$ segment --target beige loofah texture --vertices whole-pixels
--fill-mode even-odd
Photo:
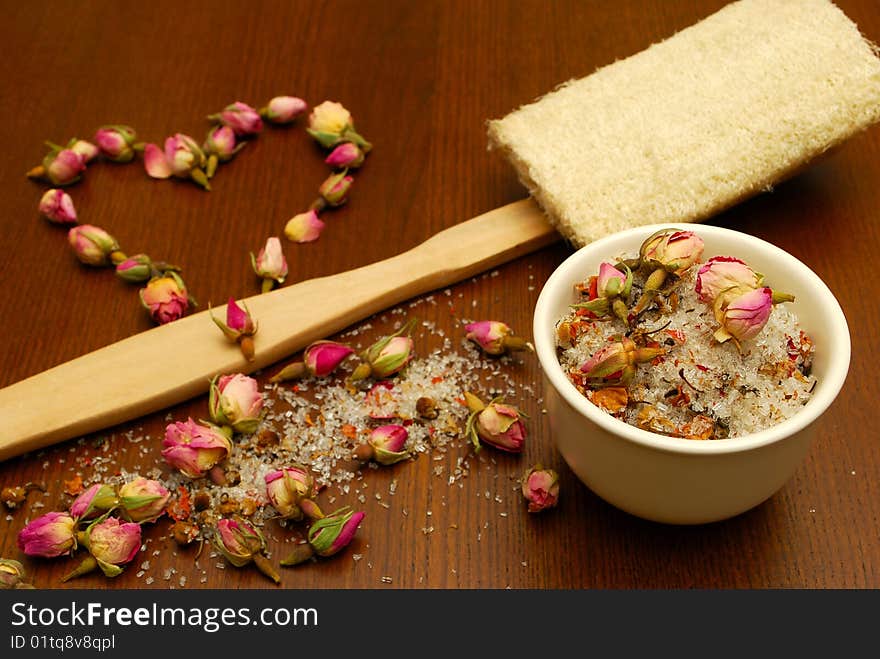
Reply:
[[[855,24],[828,0],[741,0],[646,50],[565,85],[533,103],[489,124],[490,147],[502,149],[527,187],[563,235],[578,246],[626,227],[650,223],[699,221],[788,177],[809,161],[880,119],[880,64],[875,47],[863,38]]]

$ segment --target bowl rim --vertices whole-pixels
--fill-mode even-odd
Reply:
[[[840,392],[848,372],[851,355],[851,342],[847,321],[837,299],[821,278],[799,259],[772,243],[743,232],[710,225],[682,226],[673,222],[639,226],[609,234],[577,250],[556,267],[545,283],[537,299],[533,319],[533,333],[537,355],[545,377],[559,394],[573,409],[605,431],[636,444],[669,453],[700,455],[715,455],[744,452],[780,441],[801,431],[823,414]],[[583,396],[564,374],[556,355],[555,333],[546,329],[555,327],[558,320],[550,309],[559,287],[570,288],[585,277],[581,263],[599,253],[611,254],[615,250],[609,245],[636,239],[635,250],[647,236],[662,229],[691,230],[700,235],[747,241],[768,252],[770,257],[780,259],[799,271],[811,285],[811,293],[822,307],[833,336],[834,350],[830,351],[827,373],[808,403],[790,418],[763,430],[738,437],[707,441],[699,441],[662,435],[637,428],[602,411]]]

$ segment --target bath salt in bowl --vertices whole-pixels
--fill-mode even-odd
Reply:
[[[776,246],[743,233],[711,226],[690,226],[703,250],[691,267],[660,277],[660,294],[642,297],[647,278],[657,265],[650,252],[632,278],[630,297],[612,295],[597,304],[596,274],[601,295],[610,277],[621,279],[609,287],[613,292],[624,286],[626,268],[610,269],[627,258],[632,267],[651,236],[677,227],[649,226],[616,233],[580,249],[557,268],[542,290],[535,309],[534,338],[545,381],[545,397],[552,437],[566,462],[588,487],[608,502],[638,517],[666,523],[693,524],[727,519],[762,503],[784,485],[808,452],[817,420],[839,394],[849,368],[850,342],[846,320],[834,295],[810,268]],[[765,320],[766,306],[759,303],[744,325],[734,319],[722,324],[711,299],[730,283],[722,279],[718,290],[695,292],[700,268],[714,256],[736,257],[760,274],[747,290],[760,302],[772,293],[776,303]],[[749,323],[760,325],[760,332],[749,332]]]

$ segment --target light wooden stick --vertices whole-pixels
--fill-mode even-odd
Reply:
[[[237,346],[224,337],[205,311],[141,333],[95,351],[0,390],[0,460],[120,423],[180,402],[207,391],[211,378],[220,373],[251,372],[269,365],[372,314],[423,293],[447,286],[560,239],[531,198],[501,207],[443,231],[413,249],[383,261],[335,275],[309,280],[244,300],[260,326],[255,338],[256,358],[252,363],[244,360]],[[225,305],[213,310],[219,318],[225,319]]]

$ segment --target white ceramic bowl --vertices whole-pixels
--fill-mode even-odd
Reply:
[[[620,509],[649,520],[678,524],[698,524],[729,518],[760,504],[782,487],[806,455],[814,432],[814,423],[839,394],[850,364],[850,339],[846,320],[837,300],[820,278],[795,257],[766,241],[728,229],[701,225],[687,226],[705,241],[704,259],[714,255],[731,255],[742,259],[765,276],[766,283],[797,296],[791,307],[816,345],[812,371],[818,381],[810,401],[791,418],[768,429],[738,438],[704,441],[668,437],[642,430],[606,414],[583,397],[568,379],[558,361],[555,343],[555,326],[576,299],[574,285],[597,272],[600,262],[622,254],[636,255],[645,237],[671,225],[653,225],[622,231],[594,242],[572,254],[553,272],[541,292],[536,305],[533,330],[537,354],[543,370],[546,406],[552,435],[560,453],[577,476],[598,495]]]

